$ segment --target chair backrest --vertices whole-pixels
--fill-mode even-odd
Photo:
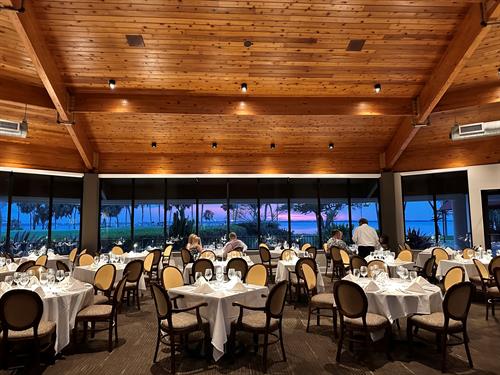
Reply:
[[[260,247],[264,247],[268,249],[269,251],[269,248],[267,244],[265,243],[260,243],[259,245],[259,249]]]
[[[17,266],[16,272],[26,272],[26,270],[35,265],[35,261],[31,260],[21,263],[18,267]]]
[[[315,271],[309,264],[306,263],[302,265],[302,272],[304,277],[305,283],[307,290],[313,294],[316,294],[317,280],[316,272]]]
[[[400,251],[397,257],[398,260],[403,261],[411,262],[413,257],[412,258],[412,253],[411,251],[407,249],[404,249]]]
[[[260,246],[259,249],[259,253],[261,260],[262,263],[269,263],[271,260],[271,255],[268,247],[266,246]]]
[[[288,287],[288,283],[285,279],[275,285],[271,290],[266,301],[265,310],[267,315],[273,318],[281,318],[282,316],[285,302],[286,292]]]
[[[48,260],[48,256],[46,255],[42,255],[38,257],[35,263],[37,265],[46,266],[47,260]]]
[[[443,311],[445,318],[449,318],[462,321],[464,322],[467,318],[468,314],[471,304],[473,294],[475,289],[474,285],[470,282],[462,282],[451,286],[447,291],[444,298],[443,303]]]
[[[435,261],[438,266],[440,262],[440,261],[449,259],[448,253],[443,248],[437,247],[432,250],[432,255],[435,256]]]
[[[367,298],[362,288],[356,283],[346,280],[339,280],[334,285],[334,297],[337,308],[341,315],[349,318],[353,318],[365,317],[367,312],[368,306]]]
[[[47,272],[47,268],[45,266],[41,265],[34,265],[30,267],[26,270],[26,272],[33,271],[35,277],[39,278],[40,272]]]
[[[479,260],[474,258],[473,261],[479,276],[482,278],[480,279],[487,279],[489,278],[489,274],[488,270],[484,264]]]
[[[280,259],[283,260],[287,261],[293,259],[295,256],[295,251],[290,249],[286,249],[285,251],[284,249],[280,255]]]
[[[344,266],[349,266],[350,264],[350,259],[349,255],[346,250],[342,249],[340,249],[340,253]]]
[[[462,252],[462,258],[465,259],[471,259],[471,254],[475,254],[475,251],[473,249],[469,248],[464,248]]]
[[[58,260],[56,262],[56,266],[57,270],[63,270],[65,272],[70,272],[70,269],[66,263],[62,261]]]
[[[488,266],[488,270],[490,275],[493,275],[493,270],[498,267],[500,267],[500,255],[497,255],[491,260]]]
[[[81,254],[79,258],[78,263],[80,266],[88,266],[93,264],[94,259],[92,256],[92,255],[86,253],[82,255]]]
[[[132,261],[127,264],[124,270],[123,275],[126,275],[127,282],[129,282],[133,283],[138,282],[142,275],[144,268],[144,263],[141,259],[137,259]]]
[[[267,281],[268,275],[267,268],[262,264],[253,264],[249,269],[246,275],[245,282],[248,284],[265,286],[267,285]]]
[[[337,247],[331,247],[330,250],[332,261],[339,264],[341,263],[343,264],[342,256],[340,251],[341,249]]]
[[[171,255],[173,247],[172,245],[168,245],[165,249],[163,253],[163,257],[165,258],[169,258]]]
[[[405,245],[407,244],[398,244],[398,247],[400,251],[406,249]]]
[[[83,249],[80,254],[81,255],[83,255],[88,253],[90,252],[86,249]]]
[[[162,273],[162,277],[161,277],[163,288],[167,290],[171,288],[179,287],[184,285],[184,281],[182,273],[177,267],[172,266],[168,266],[162,269]]]
[[[369,262],[368,263],[368,276],[371,277],[373,272],[375,268],[380,269],[381,269],[385,272],[387,272],[387,268],[385,262],[379,259],[377,259]]]
[[[160,262],[162,257],[162,253],[160,249],[156,249],[149,251],[154,255],[153,258],[153,267],[154,267],[158,266]]]
[[[123,299],[125,287],[127,280],[127,275],[124,271],[124,275],[123,277],[117,284],[114,291],[112,300],[113,302],[113,308],[116,312],[116,309]]]
[[[463,268],[459,266],[456,266],[451,268],[447,271],[443,282],[445,292],[446,291],[452,286],[459,283],[463,282],[465,279],[465,273]]]
[[[124,253],[123,249],[122,248],[118,246],[114,246],[111,251],[111,253],[115,254],[116,255],[123,255]]]
[[[423,271],[425,278],[430,279],[434,278],[435,268],[435,257],[433,256],[429,257],[424,264]]]
[[[500,290],[500,267],[495,267],[493,270],[493,276],[496,283],[498,289]]]
[[[233,258],[240,258],[244,255],[243,254],[242,250],[237,250],[242,248],[238,248],[228,252],[227,255],[227,257],[228,259]]]
[[[307,247],[305,251],[311,256],[312,256],[313,259],[316,259],[317,254],[317,250],[316,247],[312,246],[308,246],[310,247]]]
[[[211,260],[202,258],[200,258],[195,261],[192,268],[192,275],[194,280],[196,273],[197,272],[201,272],[204,276],[206,269],[211,269],[212,271],[212,275],[214,275],[214,266]]]
[[[226,268],[226,270],[233,269],[236,271],[240,271],[242,280],[244,280],[248,271],[248,265],[246,261],[242,258],[233,258],[228,261]]]
[[[43,302],[39,295],[35,292],[25,289],[13,289],[4,293],[0,300],[0,321],[3,334],[2,340],[7,340],[9,331],[22,331],[33,328],[35,337],[38,335],[38,326],[43,314]]]
[[[304,264],[308,264],[316,273],[317,269],[316,262],[314,259],[310,258],[300,258],[297,262],[295,266],[295,272],[299,279],[305,280],[304,277],[303,270],[303,266]]]
[[[365,259],[358,255],[353,255],[351,258],[350,262],[350,266],[351,270],[356,269],[360,269],[360,267],[369,265],[368,264],[368,263]]]
[[[147,272],[151,272],[153,267],[153,263],[155,255],[153,252],[151,252],[145,257],[144,262],[144,271]]]
[[[200,258],[203,259],[208,259],[212,261],[215,261],[216,259],[216,255],[213,251],[209,250],[205,250],[200,254]]]
[[[410,250],[411,250],[411,248],[409,244],[407,243],[405,243],[404,246],[405,249]]]
[[[105,264],[99,268],[95,274],[94,278],[94,282],[93,284],[95,289],[105,292],[109,291],[113,288],[115,280],[116,274],[116,268],[114,264]]]
[[[311,248],[311,244],[309,243],[304,243],[301,247],[301,251],[306,251],[310,246]]]
[[[152,282],[150,286],[151,290],[151,293],[155,303],[157,317],[159,321],[167,319],[168,321],[168,326],[172,327],[171,315],[172,313],[172,304],[168,295],[167,291],[156,284]]]
[[[73,263],[75,263],[78,253],[78,248],[73,248],[70,252],[68,257],[70,262]]]
[[[184,267],[188,264],[193,262],[193,258],[191,252],[185,248],[182,248],[181,251],[181,257],[183,264]]]

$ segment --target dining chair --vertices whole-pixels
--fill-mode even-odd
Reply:
[[[131,295],[137,305],[138,310],[140,310],[140,301],[139,286],[140,280],[143,274],[144,267],[144,263],[141,259],[137,259],[128,263],[123,271],[123,275],[126,275],[126,279],[127,281],[124,287],[124,293],[126,293],[127,299],[127,305],[129,305],[131,297]]]
[[[424,315],[413,315],[407,319],[407,336],[410,355],[412,354],[414,332],[413,329],[416,328],[427,330],[436,334],[436,339],[442,354],[442,360],[441,369],[443,373],[446,372],[446,366],[447,346],[464,345],[470,368],[474,368],[469,348],[469,338],[467,332],[467,319],[471,304],[472,298],[475,288],[471,282],[461,282],[450,287],[446,293],[442,305],[442,312],[436,312]],[[453,343],[448,341],[448,336],[451,335],[458,340],[457,333],[461,333],[463,338],[462,340]]]
[[[406,249],[406,245],[405,247],[406,244],[398,244],[398,248],[400,252],[401,251],[405,249]]]
[[[35,265],[35,261],[31,260],[21,263],[18,267],[17,266],[16,272],[25,272],[31,267]]]
[[[195,262],[194,261],[193,257],[190,251],[185,248],[182,248],[181,251],[181,258],[183,265],[183,269],[185,268],[187,264]]]
[[[459,266],[454,266],[447,271],[444,278],[443,283],[444,290],[447,291],[450,287],[454,285],[465,281],[465,272],[463,268]]]
[[[207,269],[211,269],[213,277],[215,274],[215,269],[212,261],[208,259],[200,258],[193,263],[193,264],[190,277],[191,282],[192,282],[196,281],[196,273],[199,272],[204,276]],[[209,281],[211,280],[206,280]]]
[[[294,250],[288,249],[285,250],[284,249],[280,255],[280,260],[289,261],[293,259],[296,255]]]
[[[164,266],[168,266],[169,265],[172,253],[173,247],[172,245],[168,245],[164,250],[162,256],[162,263]]]
[[[495,284],[495,280],[491,277],[489,272],[485,265],[478,259],[473,258],[473,262],[477,272],[479,276],[480,285],[484,300],[486,310],[485,319],[488,320],[489,316],[489,310],[491,306],[492,312],[493,317],[494,315],[494,302],[495,298],[500,297],[497,286]]]
[[[325,255],[326,266],[325,267],[325,276],[327,276],[328,271],[331,261],[331,255],[329,249],[328,251],[328,247],[327,243],[323,243],[322,247]]]
[[[70,272],[70,269],[66,263],[60,260],[56,260],[56,268],[57,270],[61,270],[65,272]]]
[[[83,249],[79,255],[83,255],[89,253],[89,251],[87,249]]]
[[[490,276],[493,277],[494,272],[493,271],[495,268],[500,267],[500,255],[497,255],[492,259],[488,265],[488,271]]]
[[[11,350],[15,348],[19,349],[24,347],[23,344],[31,344],[25,349],[18,353],[33,359],[36,369],[36,373],[41,373],[40,366],[40,359],[42,353],[46,354],[48,363],[53,365],[55,353],[54,349],[56,337],[56,323],[51,321],[41,321],[43,313],[43,302],[40,296],[35,292],[25,289],[11,289],[3,294],[0,300],[0,327],[2,334],[1,338],[0,359],[1,368],[5,369],[9,368],[10,360],[17,354]]]
[[[303,252],[307,250],[308,248],[312,246],[310,243],[304,243],[301,247],[301,251]]]
[[[71,264],[74,265],[78,254],[78,248],[73,248],[70,252],[68,256],[68,258]]]
[[[317,255],[317,251],[316,247],[312,246],[308,246],[305,251],[310,255],[308,256],[315,260]]]
[[[236,258],[240,258],[244,255],[243,254],[242,250],[237,250],[242,248],[237,248],[239,249],[235,249],[227,253],[226,258],[227,256],[227,259]]]
[[[216,259],[216,255],[213,251],[209,250],[204,250],[200,255],[199,259],[207,259],[211,261],[215,261]]]
[[[228,261],[226,268],[226,269],[228,273],[229,269],[233,269],[236,271],[240,271],[241,273],[241,280],[244,280],[248,271],[248,265],[245,259],[241,258],[233,258]]]
[[[317,293],[317,278],[315,270],[307,263],[302,265],[302,270],[305,281],[306,294],[309,300],[308,317],[306,332],[309,332],[311,315],[316,315],[317,325],[319,326],[321,317],[333,318],[333,327],[334,337],[337,338],[337,315],[336,308],[334,305],[334,300],[333,293]],[[325,315],[321,314],[321,310],[327,310],[331,312],[331,315]]]
[[[253,285],[267,286],[268,282],[268,273],[267,269],[263,264],[259,263],[253,265],[249,268],[245,278],[245,283]]]
[[[260,243],[259,245],[259,249],[260,247],[264,247],[268,249],[269,251],[269,246],[265,243]]]
[[[317,266],[315,260],[311,258],[300,258],[295,265],[295,269],[289,271],[288,276],[288,287],[290,295],[290,301],[293,299],[291,298],[292,292],[292,286],[295,290],[296,298],[296,302],[298,303],[300,299],[302,289],[305,288],[305,280],[302,268],[304,264],[307,264],[317,272]]]
[[[404,248],[408,250],[412,250],[409,244],[408,243],[404,243]]]
[[[465,259],[471,259],[470,253],[473,252],[475,253],[474,249],[468,248],[464,248],[462,252],[462,258]]]
[[[118,310],[122,302],[127,281],[127,276],[126,274],[117,284],[113,294],[112,303],[110,304],[95,304],[85,307],[77,313],[75,321],[74,336],[74,342],[76,345],[76,336],[78,327],[78,323],[82,322],[83,326],[83,336],[86,341],[87,335],[88,323],[91,323],[92,329],[92,337],[94,331],[95,323],[100,322],[108,322],[108,350],[110,353],[113,349],[113,327],[114,325],[115,343],[118,344]]]
[[[111,253],[117,255],[123,255],[124,253],[123,249],[119,246],[115,246],[111,249]]]
[[[448,260],[449,258],[448,253],[443,248],[437,247],[433,249],[431,254],[435,257],[435,259],[436,267],[441,261],[442,260]]]
[[[495,303],[500,302],[500,267],[496,267],[493,271],[493,276],[495,281],[496,287],[496,291],[494,291],[490,292],[492,296],[492,302],[491,300],[492,308],[492,312],[494,312],[494,309]]]
[[[436,282],[435,274],[436,270],[435,261],[435,256],[431,256],[425,262],[423,267],[421,267],[415,266],[415,270],[417,271],[418,276],[420,276],[424,278],[428,281],[432,283]]]
[[[155,250],[150,252],[149,253],[146,257],[145,257],[143,265],[143,269],[144,273],[145,281],[147,285],[153,280],[155,274],[154,271],[155,265],[154,263],[156,259],[160,259],[161,258],[161,254],[160,250]],[[160,256],[157,256],[159,252]]]
[[[46,266],[48,258],[48,256],[46,255],[42,255],[38,257],[35,262],[36,265]]]
[[[340,337],[337,346],[336,361],[340,362],[344,340],[348,340],[350,343],[349,347],[352,347],[352,343],[359,343],[366,344],[369,340],[372,341],[370,333],[384,330],[384,332],[387,359],[391,359],[390,352],[390,345],[392,337],[391,323],[386,317],[378,314],[368,312],[368,303],[366,295],[362,288],[356,283],[346,280],[339,280],[334,285],[334,289],[333,293],[336,307],[340,317]],[[356,333],[363,335],[362,339],[357,338]]]
[[[184,285],[184,281],[182,273],[177,267],[173,266],[168,266],[164,268],[163,267],[161,279],[163,288],[167,290],[171,288],[180,287]]]
[[[269,276],[269,280],[273,278],[273,270],[277,268],[277,265],[276,258],[272,258],[269,248],[266,246],[263,246],[259,247],[259,253],[261,261],[262,264],[267,268]]]
[[[330,250],[331,257],[332,263],[332,272],[331,281],[333,281],[335,277],[337,279],[341,279],[345,276],[346,272],[343,261],[342,256],[340,251],[341,249],[337,247],[331,247]]]
[[[385,272],[387,272],[387,267],[384,261],[379,259],[369,261],[367,266],[368,268],[368,277],[372,277],[372,275],[375,269],[381,269]]]
[[[78,261],[79,266],[88,266],[93,264],[94,260],[93,256],[87,253],[86,253],[79,256]]]
[[[411,251],[407,249],[403,249],[398,253],[397,258],[398,260],[407,262],[411,262],[413,258],[412,253]]]
[[[350,265],[350,257],[348,252],[344,249],[340,249],[340,253],[344,267],[345,270],[349,269]]]
[[[287,288],[287,281],[281,281],[272,288],[263,307],[247,306],[237,302],[231,303],[235,307],[239,307],[239,314],[237,319],[231,323],[231,331],[229,341],[229,351],[230,355],[234,355],[234,350],[237,332],[240,331],[252,333],[254,336],[254,345],[257,350],[258,335],[264,335],[263,350],[263,372],[267,373],[267,363],[268,345],[280,342],[283,359],[286,363],[287,360],[283,341],[282,324],[285,299]],[[273,342],[269,342],[269,335],[277,339]],[[251,313],[244,313],[247,311]]]
[[[172,303],[167,291],[153,282],[150,286],[152,296],[155,304],[157,321],[157,337],[153,363],[157,362],[160,343],[170,345],[170,353],[171,357],[170,361],[171,368],[170,372],[175,375],[175,358],[176,344],[180,342],[180,346],[185,342],[182,338],[189,337],[189,334],[195,332],[202,332],[205,345],[205,355],[208,355],[210,342],[210,326],[207,320],[200,315],[200,308],[209,305],[205,302],[184,308],[176,308],[172,306]],[[181,340],[175,340],[178,336]],[[194,310],[195,314],[190,313]]]
[[[115,283],[116,273],[116,268],[114,264],[105,264],[100,267],[97,271],[94,276],[94,280],[93,284],[94,290],[93,305],[106,304],[110,302],[111,297],[111,293]],[[97,293],[102,291],[102,294]]]
[[[350,260],[350,267],[351,271],[355,269],[359,269],[363,266],[368,266],[368,262],[365,259],[358,255],[353,255]]]

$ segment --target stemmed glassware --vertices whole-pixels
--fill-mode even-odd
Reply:
[[[231,268],[228,271],[228,277],[231,281],[232,280],[235,278],[236,274],[235,269]]]
[[[20,284],[21,272],[14,272],[13,277],[13,281],[15,282],[16,286],[19,286]]]
[[[6,258],[4,257],[0,257],[0,268],[4,267],[6,263]]]
[[[12,288],[13,280],[13,276],[9,275],[5,277],[4,282],[8,284],[10,288],[11,286]]]
[[[205,270],[205,278],[208,282],[209,281],[211,280],[213,275],[212,273],[212,269],[209,268]]]
[[[357,279],[359,279],[360,275],[360,269],[355,268],[354,270],[353,268],[353,276]]]
[[[368,270],[367,266],[361,266],[360,269],[360,273],[361,277],[365,278],[368,274]]]
[[[48,273],[46,272],[41,272],[39,278],[40,283],[42,286],[43,287],[47,285],[48,281]]]
[[[65,272],[62,270],[57,270],[56,273],[56,278],[58,282],[60,282],[64,280],[65,276]]]

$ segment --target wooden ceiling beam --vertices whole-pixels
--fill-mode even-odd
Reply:
[[[500,1],[496,0],[486,5],[487,9],[484,15],[481,3],[471,4],[468,12],[456,31],[452,40],[448,46],[441,59],[433,71],[429,79],[422,89],[416,101],[416,113],[412,120],[404,119],[400,129],[395,134],[384,153],[382,169],[389,169],[393,167],[401,155],[418,132],[419,128],[415,128],[412,123],[419,124],[426,122],[429,116],[449,88],[467,60],[473,53],[487,34],[491,27],[486,24],[493,17],[497,18],[500,7]]]
[[[454,112],[455,111],[492,104],[500,103],[500,86],[497,82],[493,84],[483,85],[479,85],[452,91],[447,92],[437,105],[432,113]]]
[[[34,106],[42,108],[55,109],[54,105],[46,90],[42,87],[27,84],[17,81],[1,78],[0,79],[0,100],[25,104],[29,106]]]
[[[44,39],[42,31],[38,24],[36,17],[34,8],[31,0],[26,0],[23,2],[24,12],[19,12],[9,11],[8,15],[19,37],[25,46],[30,57],[40,78],[58,113],[60,121],[64,123],[68,123],[67,128],[70,135],[84,162],[85,166],[89,169],[94,169],[94,160],[96,160],[92,146],[89,141],[85,131],[80,125],[72,124],[72,115],[69,111],[70,97],[60,73],[51,53]],[[6,4],[18,9],[20,5],[17,1],[8,0]]]

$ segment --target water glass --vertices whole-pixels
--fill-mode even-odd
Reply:
[[[4,282],[8,284],[11,288],[12,287],[13,281],[13,276],[9,275],[5,277]]]
[[[68,271],[68,272],[63,273],[65,274],[65,278],[69,279],[71,276],[71,272]]]
[[[96,266],[98,265],[100,261],[100,257],[98,256],[94,256],[93,261],[95,266]]]
[[[49,288],[53,288],[53,287],[55,283],[55,276],[52,274],[48,274],[47,278],[48,282],[48,284]]]
[[[12,259],[8,258],[6,260],[6,266],[9,267],[12,263]],[[491,249],[490,252],[491,254]]]
[[[353,276],[357,278],[358,280],[360,276],[360,269],[355,268],[354,270],[353,268]]]
[[[211,280],[213,275],[212,273],[212,269],[208,268],[205,271],[205,278],[208,282],[209,281]]]
[[[415,271],[409,271],[409,276],[411,281],[415,280],[417,277],[417,272]]]
[[[367,266],[361,266],[360,269],[360,274],[362,277],[366,277],[368,274],[368,270]]]
[[[239,271],[236,271],[236,276],[241,282],[242,276],[242,275],[241,271],[237,270]]]
[[[403,267],[402,273],[402,277],[404,280],[408,279],[409,275],[409,270],[407,268]]]
[[[22,287],[25,288],[28,284],[30,280],[28,274],[24,272],[24,273],[21,274],[20,282]]]
[[[51,268],[49,269],[47,270],[49,271],[47,271],[49,275],[54,275],[54,277],[56,273],[55,269]]]
[[[4,257],[0,257],[0,268],[5,266],[6,262],[6,258]]]
[[[46,272],[41,272],[40,275],[39,280],[42,287],[46,285],[47,285],[48,281],[48,273]]]
[[[228,277],[230,280],[234,280],[233,279],[235,276],[235,269],[231,268],[228,271]]]
[[[223,281],[224,279],[224,275],[221,267],[218,267],[216,271],[216,279],[219,283]]]
[[[19,286],[20,284],[21,273],[19,272],[14,272],[13,277],[13,279],[16,285]]]
[[[402,266],[398,266],[396,270],[396,272],[400,278],[403,278],[403,273],[404,271],[402,270],[406,269]]]
[[[60,282],[65,279],[65,274],[63,270],[57,270],[56,274],[56,278],[58,282]]]

